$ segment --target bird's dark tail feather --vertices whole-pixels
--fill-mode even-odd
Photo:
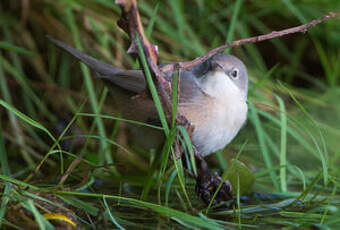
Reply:
[[[91,69],[101,75],[114,75],[120,72],[121,72],[121,70],[113,66],[98,60],[74,48],[73,47],[53,38],[47,34],[47,38],[56,45],[66,51],[70,54],[78,59],[85,64]]]

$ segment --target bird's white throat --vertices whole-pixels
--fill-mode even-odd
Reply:
[[[193,135],[193,142],[199,149],[200,153],[204,156],[223,148],[233,139],[246,121],[247,113],[247,106],[246,99],[241,91],[226,74],[220,72],[216,72],[210,77],[209,81],[205,81],[201,86],[204,91],[214,98],[210,101],[211,105],[206,105],[206,108],[201,108],[201,110],[206,110],[206,115],[204,121],[200,121],[200,125],[196,125]],[[195,126],[195,121],[193,121],[193,122]]]
[[[209,79],[203,79],[203,81],[201,81],[201,87],[205,93],[215,98],[219,98],[230,97],[241,95],[240,90],[230,78],[230,77],[226,75],[226,73],[220,71],[216,71],[209,75]]]

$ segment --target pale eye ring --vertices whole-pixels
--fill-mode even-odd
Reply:
[[[235,68],[231,71],[230,71],[229,75],[234,79],[237,79],[239,76],[239,69]]]

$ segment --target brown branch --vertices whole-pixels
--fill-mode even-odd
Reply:
[[[170,97],[171,93],[171,85],[169,81],[165,77],[163,72],[158,68],[157,61],[158,55],[156,46],[151,43],[146,36],[141,22],[139,12],[137,6],[136,0],[116,0],[116,4],[120,5],[122,9],[122,15],[118,23],[118,24],[125,32],[129,34],[131,43],[127,53],[139,55],[138,54],[137,40],[136,36],[138,35],[140,39],[147,62],[149,68],[153,78],[156,83],[157,90],[166,113],[166,116],[170,119],[172,114],[171,113],[172,109]],[[177,114],[176,120],[177,124],[187,126],[188,124],[187,119],[179,114]]]
[[[120,5],[122,9],[122,15],[118,23],[118,24],[125,32],[129,34],[131,43],[127,53],[139,55],[138,54],[137,40],[136,36],[139,36],[144,53],[147,60],[147,63],[150,70],[153,78],[157,84],[156,85],[158,89],[162,103],[165,104],[165,109],[171,112],[171,105],[169,97],[171,94],[171,88],[170,83],[166,80],[164,75],[159,69],[157,63],[158,54],[156,46],[151,43],[147,38],[144,32],[136,2],[135,0],[116,0],[116,4]]]
[[[316,25],[324,21],[335,17],[340,16],[340,12],[330,12],[322,17],[314,20],[308,23],[298,26],[279,31],[274,31],[270,33],[263,35],[252,37],[231,42],[227,44],[218,47],[211,50],[203,56],[197,58],[191,61],[185,62],[176,63],[180,68],[185,69],[189,69],[193,67],[202,63],[211,57],[223,51],[228,48],[240,46],[249,43],[254,43],[274,38],[294,33],[301,32],[307,32],[308,28]],[[164,72],[171,71],[175,70],[175,64],[167,64],[160,69]]]

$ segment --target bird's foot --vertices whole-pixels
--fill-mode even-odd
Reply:
[[[196,182],[196,192],[202,199],[206,204],[210,204],[214,205],[232,200],[232,186],[228,180],[222,181],[222,179],[217,173],[213,173],[208,167],[205,161],[201,160],[199,167],[198,174]],[[217,194],[215,196],[216,190]]]

